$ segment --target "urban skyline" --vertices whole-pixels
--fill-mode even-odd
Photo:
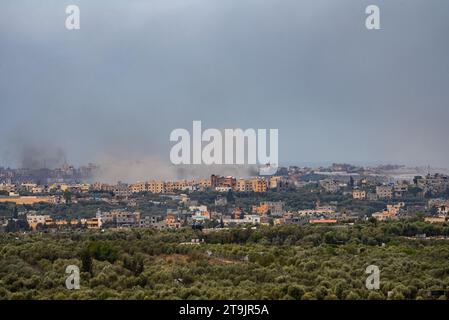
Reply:
[[[0,79],[0,111],[5,117],[0,117],[0,165],[22,167],[47,159],[47,166],[69,158],[76,165],[89,162],[104,163],[123,169],[139,161],[164,171],[167,167],[170,147],[169,134],[173,129],[187,127],[194,120],[202,120],[205,126],[215,128],[279,128],[279,159],[281,164],[305,162],[314,163],[323,161],[368,163],[372,162],[449,167],[445,137],[449,134],[446,121],[448,117],[449,51],[445,33],[449,23],[449,4],[429,0],[424,7],[419,0],[383,3],[381,7],[381,30],[367,30],[365,24],[367,1],[299,1],[286,0],[277,2],[200,0],[176,1],[109,1],[106,7],[100,2],[72,1],[81,8],[82,25],[79,30],[65,30],[65,5],[51,0],[41,4],[24,0],[19,4],[3,1],[0,12],[1,68]]]

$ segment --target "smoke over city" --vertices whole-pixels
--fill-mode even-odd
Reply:
[[[59,167],[66,162],[65,152],[60,148],[50,149],[44,146],[39,147],[35,146],[25,145],[22,149],[21,155],[21,159],[20,163],[22,168],[34,169],[49,168],[54,168]]]
[[[114,157],[109,159],[106,158],[100,159],[101,166],[94,176],[92,181],[100,181],[108,183],[125,182],[145,181],[153,179],[160,179],[177,180],[186,179],[195,180],[209,178],[211,174],[229,175],[243,177],[249,177],[257,174],[257,168],[249,166],[243,166],[227,165],[229,166],[214,165],[210,166],[206,165],[189,165],[177,166],[169,164],[156,157],[142,157],[138,160],[132,158],[122,158]]]
[[[446,146],[449,93],[449,45],[447,39],[449,3],[428,0],[423,7],[418,0],[386,2],[381,4],[381,30],[370,32],[365,27],[365,9],[369,2],[356,0],[332,1],[181,0],[171,1],[71,1],[81,9],[81,29],[74,31],[64,29],[65,5],[55,1],[37,2],[24,0],[17,5],[13,2],[2,3],[0,13],[0,166],[49,168],[68,163],[78,166],[92,162],[101,166],[100,179],[145,180],[151,178],[182,178],[217,170],[225,174],[238,170],[251,173],[251,168],[174,167],[169,161],[169,133],[176,128],[190,129],[193,120],[200,120],[208,128],[279,128],[279,164],[324,162],[392,163],[449,167],[449,150]]]

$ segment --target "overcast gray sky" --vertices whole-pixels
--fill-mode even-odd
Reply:
[[[176,128],[191,128],[193,120],[202,120],[204,128],[279,128],[280,163],[343,161],[364,163],[388,162],[449,167],[449,150],[447,140],[449,136],[449,0],[394,0],[388,1],[338,0],[123,0],[47,1],[1,0],[0,8],[0,165],[20,166],[45,159],[50,163],[61,156],[73,164],[130,159],[155,159],[160,163],[169,162],[169,133]],[[65,6],[76,3],[81,8],[81,28],[78,32],[65,30]],[[379,5],[381,12],[381,30],[371,32],[365,28],[365,7],[371,4]]]

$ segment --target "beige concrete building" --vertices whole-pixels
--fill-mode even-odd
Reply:
[[[132,193],[136,193],[143,192],[147,191],[147,184],[144,182],[136,182],[138,183],[131,184],[129,188]]]
[[[376,194],[379,200],[380,199],[392,199],[393,195],[393,191],[392,187],[384,185],[380,186],[377,186],[376,189]]]
[[[162,181],[150,181],[148,184],[148,189],[147,189],[149,192],[157,194],[166,192],[165,191],[165,183]]]
[[[354,200],[355,199],[361,200],[366,198],[366,191],[362,190],[353,190],[352,195]]]
[[[268,186],[267,181],[263,178],[256,178],[251,180],[252,187],[252,191],[255,192],[266,192],[268,188]]]

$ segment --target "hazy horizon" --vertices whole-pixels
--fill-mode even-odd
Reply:
[[[387,2],[351,0],[333,1],[328,0],[300,1],[215,0],[57,1],[3,0],[0,6],[0,166],[23,167],[56,166],[66,162],[79,166],[90,162],[107,165],[113,173],[134,176],[178,177],[183,171],[171,165],[169,159],[169,133],[176,128],[192,129],[192,120],[201,120],[205,128],[279,128],[279,164],[312,163],[386,163],[449,168],[449,151],[446,140],[449,135],[449,44],[446,33],[449,28],[449,2],[416,0]],[[81,12],[81,30],[71,31],[65,29],[65,7],[70,4],[79,5]],[[365,25],[365,8],[371,4],[379,5],[381,12],[381,30],[366,30]]]

